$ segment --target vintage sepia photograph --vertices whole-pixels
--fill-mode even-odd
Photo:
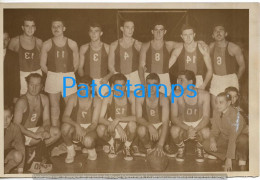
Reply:
[[[206,175],[221,174],[235,176],[259,175],[259,119],[258,114],[259,70],[257,50],[259,46],[258,11],[256,3],[242,5],[234,3],[188,4],[161,3],[157,4],[118,4],[114,3],[92,4],[46,4],[2,4],[3,43],[2,84],[3,133],[1,134],[3,145],[1,157],[2,176],[22,177],[55,175],[60,176],[72,175],[121,176],[157,175],[168,177],[176,174],[197,173]]]

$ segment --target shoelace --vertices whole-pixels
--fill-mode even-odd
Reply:
[[[110,146],[110,153],[114,154],[115,152],[115,150],[113,146]]]
[[[201,157],[202,157],[202,150],[199,148],[197,148],[198,156]]]
[[[125,147],[126,155],[128,156],[132,155],[130,153],[130,148],[129,147]]]
[[[184,148],[179,148],[178,150],[178,154],[183,154]]]

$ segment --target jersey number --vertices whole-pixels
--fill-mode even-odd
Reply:
[[[57,51],[57,58],[64,58],[65,56],[65,51]]]
[[[82,112],[82,117],[85,118],[86,118],[87,112],[83,111]]]
[[[160,61],[160,53],[155,53],[155,61],[158,61],[156,62]]]
[[[190,116],[194,114],[195,116],[197,113],[197,109],[194,109],[194,110],[190,108],[188,108],[186,112],[186,114]]]
[[[218,56],[216,59],[217,59],[217,64],[220,65],[222,64],[222,58]]]
[[[151,109],[150,112],[150,116],[153,116],[154,118],[155,114],[155,110]]]
[[[25,54],[24,55],[26,60],[31,59],[33,59],[34,55],[34,53],[25,52]]]
[[[116,109],[116,113],[117,115],[124,114],[125,110],[125,108],[116,108],[115,111]]]
[[[189,56],[187,56],[186,62],[188,63],[186,64],[192,63],[196,63],[196,56],[193,56],[192,58]]]
[[[32,122],[36,121],[37,117],[37,113],[33,113],[35,114],[32,114],[31,119]]]
[[[99,60],[98,56],[99,54],[98,53],[94,53],[93,56],[93,61],[97,62]]]
[[[126,60],[130,57],[128,53],[126,52],[124,52],[124,60]]]

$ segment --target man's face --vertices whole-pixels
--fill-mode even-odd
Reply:
[[[22,29],[25,35],[29,36],[33,36],[36,30],[35,22],[33,21],[24,21],[24,26],[23,24]]]
[[[10,124],[13,116],[10,111],[10,110],[4,110],[4,128],[7,128]]]
[[[222,26],[216,26],[214,29],[212,37],[217,41],[219,41],[224,40],[227,35],[227,32],[225,32],[225,28]]]
[[[6,49],[8,45],[10,38],[8,33],[4,33],[3,38],[3,43],[4,49]]]
[[[163,25],[156,25],[152,31],[152,33],[154,36],[154,40],[162,40],[167,31],[165,30]]]
[[[181,36],[181,37],[183,40],[185,44],[191,44],[194,40],[195,34],[193,30],[194,29],[185,29],[187,30],[183,30]]]
[[[150,94],[152,95],[156,94],[157,88],[156,86],[150,86],[150,87],[147,85],[153,85],[151,84],[159,85],[159,84],[158,80],[154,79],[148,79],[146,82],[146,86],[148,87],[146,87],[149,92],[150,90]]]
[[[40,93],[42,89],[41,79],[36,77],[31,77],[29,82],[28,85],[28,93],[33,96],[37,96],[39,93],[40,95]]]
[[[226,98],[222,96],[218,96],[220,97],[217,97],[215,101],[217,110],[220,112],[222,112],[226,110],[230,104],[231,102],[226,100]]]
[[[81,96],[86,97],[88,93],[88,97],[90,97],[91,91],[92,89],[90,85],[91,84],[81,83],[78,85],[83,85],[85,86],[80,86],[79,90],[80,89],[87,89],[84,87],[88,86],[88,91],[84,90],[80,90],[79,93]]]
[[[90,27],[89,31],[89,35],[91,39],[91,41],[95,41],[93,42],[100,40],[100,36],[101,37],[103,33],[99,27]]]
[[[66,28],[65,27],[61,21],[54,21],[53,23],[52,21],[52,26],[51,27],[53,35],[57,37],[58,36],[64,35],[63,34]]]
[[[238,95],[236,91],[229,91],[228,93],[231,97],[231,103],[232,105],[236,103],[238,99]]]
[[[187,80],[185,76],[186,75],[179,75],[177,81],[177,83],[181,85],[184,89],[187,89],[187,86],[192,83],[192,80]]]
[[[126,88],[125,84],[127,83],[123,80],[116,80],[114,83],[114,85],[118,84],[123,86],[122,87],[118,86],[117,85],[117,89],[122,90],[124,93],[125,95]],[[115,91],[115,94],[119,96],[121,93],[117,91]]]
[[[123,27],[120,28],[123,33],[124,36],[127,37],[132,37],[134,32],[134,23],[130,21],[126,22],[125,22]]]

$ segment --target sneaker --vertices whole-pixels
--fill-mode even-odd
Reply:
[[[110,145],[109,150],[109,152],[108,157],[111,158],[115,158],[117,155],[115,151],[114,145]]]
[[[125,160],[129,161],[133,160],[133,156],[131,154],[130,147],[126,146],[125,147],[123,151],[124,155],[125,155],[124,158]]]
[[[34,174],[39,173],[40,173],[41,163],[40,162],[36,162],[34,161],[31,166],[29,170],[28,171]]]
[[[93,161],[97,159],[97,154],[95,148],[91,149],[88,149],[88,159]]]
[[[139,157],[146,157],[146,154],[139,151],[139,150],[138,146],[132,146],[133,155]]]
[[[53,165],[50,159],[49,158],[49,157],[44,158],[46,157],[44,157],[41,163],[41,169],[40,167],[41,173],[46,173],[51,171],[53,167]]]
[[[76,154],[75,150],[74,149],[69,151],[68,149],[67,156],[65,159],[65,163],[70,163],[74,162],[74,158]]]
[[[246,165],[246,161],[242,160],[239,160],[239,164],[238,162],[239,166],[245,166]]]
[[[204,157],[211,160],[216,160],[218,158],[210,154],[208,154],[204,152]]]
[[[184,149],[186,148],[182,147],[179,147],[178,150],[176,157],[176,161],[181,162],[185,161],[184,160]]]
[[[63,143],[58,146],[53,148],[51,152],[51,156],[54,157],[54,156],[58,156],[67,152],[67,149],[65,143]]]
[[[109,145],[105,145],[103,146],[103,150],[107,155],[110,151],[110,149]]]
[[[204,155],[202,147],[196,147],[196,162],[204,162]]]
[[[82,148],[82,152],[83,154],[87,154],[88,153],[88,149],[86,148]]]
[[[171,148],[173,147],[169,145],[165,145],[164,150],[166,154],[166,156],[170,157],[171,158],[177,157],[176,156],[177,153],[175,153],[173,148]]]

